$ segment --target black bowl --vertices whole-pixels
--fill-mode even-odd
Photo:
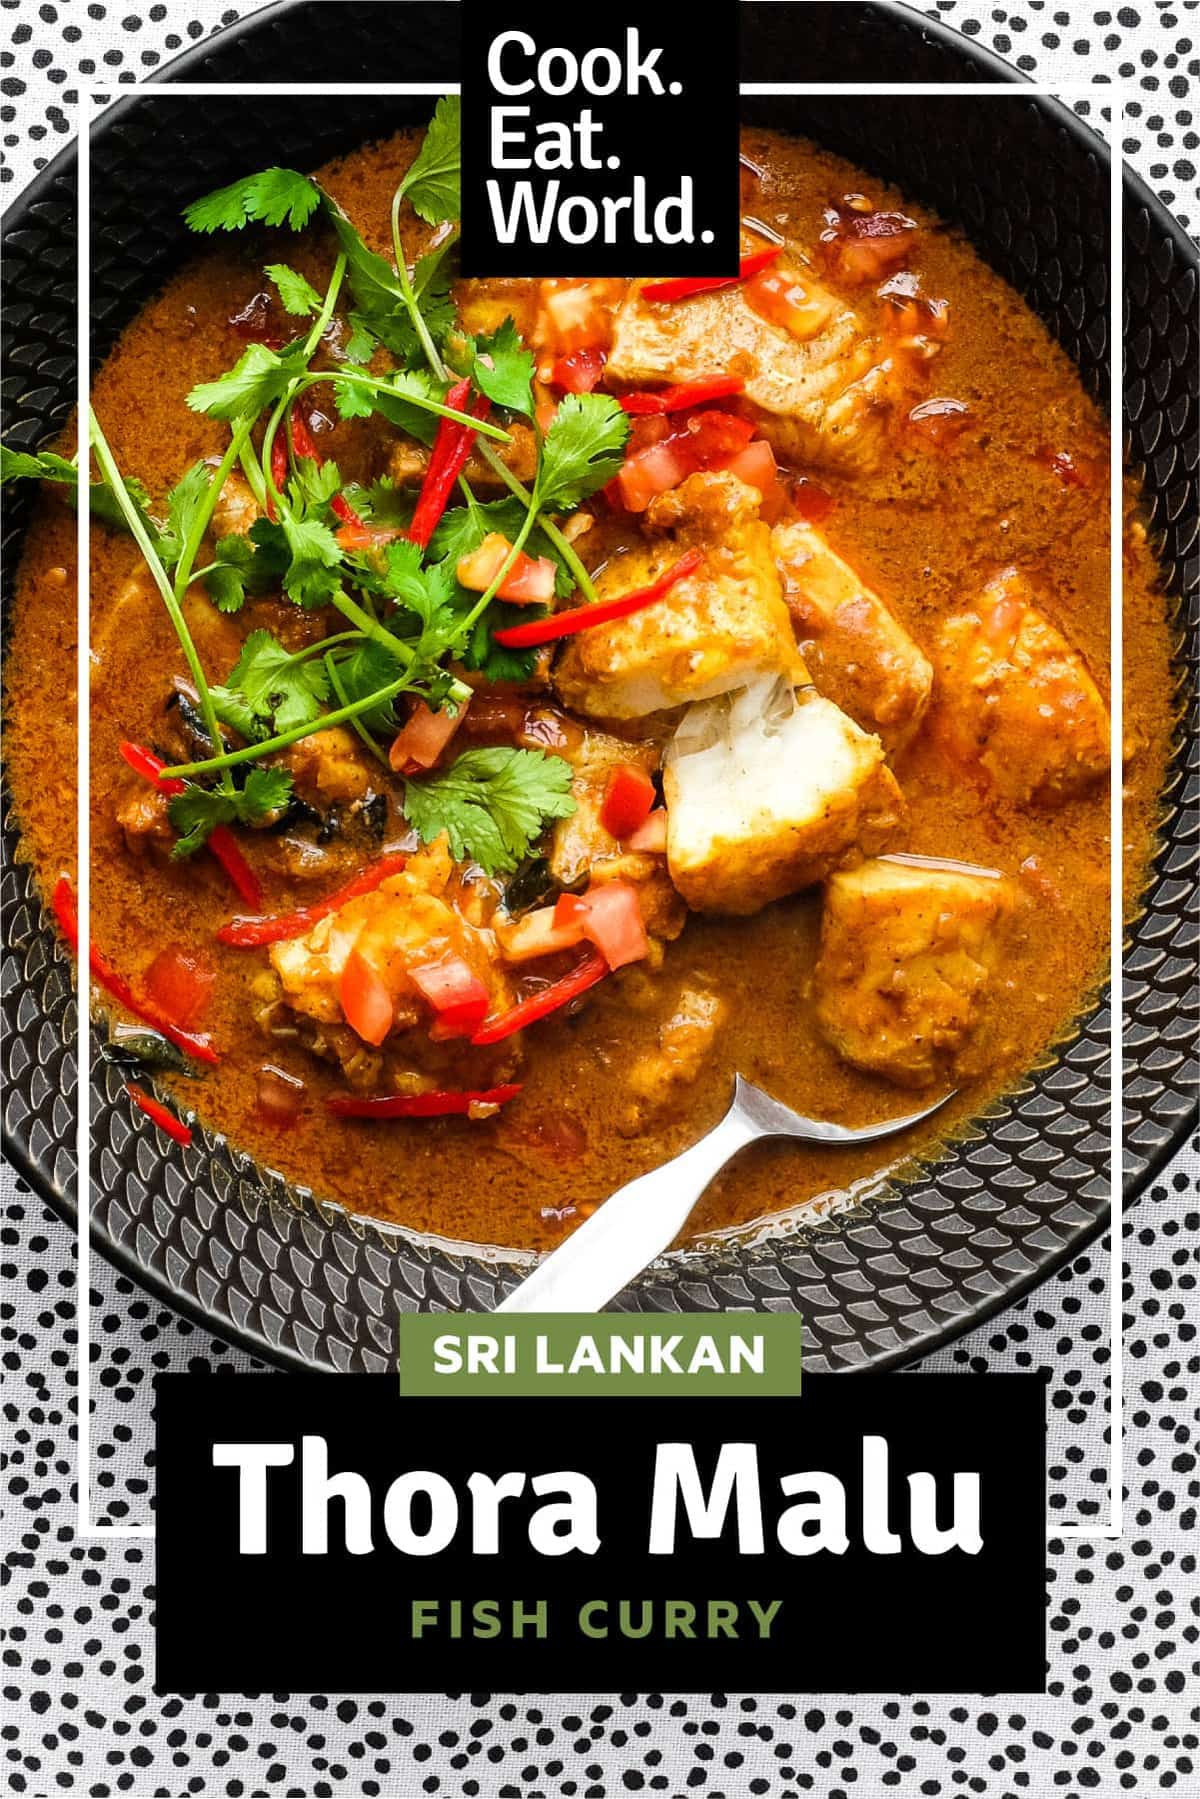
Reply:
[[[890,1366],[923,1354],[1029,1288],[1101,1229],[1107,1216],[1107,1009],[1101,1000],[1034,1074],[931,1164],[863,1207],[763,1241],[665,1257],[622,1298],[628,1309],[801,1309],[811,1370]],[[446,1244],[356,1217],[294,1188],[204,1130],[183,1153],[131,1124],[117,1070],[98,1058],[93,1066],[93,1238],[105,1254],[164,1299],[256,1352],[288,1364],[378,1371],[392,1365],[398,1309],[489,1309],[530,1258]],[[747,117],[810,135],[892,180],[957,224],[1044,319],[1103,401],[1110,352],[1107,325],[1108,154],[1094,135],[1059,104],[1019,91],[999,100],[749,99]],[[94,134],[93,347],[98,358],[187,247],[180,202],[269,159],[306,166],[428,114],[429,100],[363,99],[351,107],[246,98],[213,104],[150,93],[115,106]],[[1196,252],[1178,226],[1134,177],[1126,174],[1127,458],[1144,478],[1152,528],[1172,595],[1196,590]],[[1190,719],[1166,787],[1162,848],[1126,950],[1126,1192],[1134,1194],[1183,1137],[1191,1111],[1185,916],[1193,823],[1179,807],[1184,768],[1198,741]],[[67,1217],[73,1217],[73,1011],[69,964],[14,853],[18,827],[6,805],[4,1013],[8,1152],[21,1174]],[[161,73],[161,80],[454,81],[457,48],[444,36],[449,8],[412,3],[396,7],[290,0],[192,50]],[[75,157],[64,152],[10,211],[5,232],[8,352],[4,391],[8,440],[37,446],[61,428],[73,403]],[[964,82],[1021,78],[979,48],[897,5],[744,6],[743,80]],[[21,498],[8,507],[4,550],[11,571],[28,510]],[[1194,615],[1180,648],[1180,677],[1197,644]]]

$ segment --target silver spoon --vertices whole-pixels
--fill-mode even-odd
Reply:
[[[576,1313],[598,1311],[672,1243],[715,1174],[743,1147],[762,1138],[779,1137],[832,1145],[859,1145],[898,1134],[937,1112],[953,1095],[948,1093],[921,1112],[856,1129],[803,1117],[738,1075],[730,1108],[716,1126],[682,1154],[620,1188],[495,1309],[500,1312]]]

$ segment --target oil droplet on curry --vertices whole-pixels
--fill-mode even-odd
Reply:
[[[447,378],[425,388],[499,428],[490,459],[464,426],[426,413],[415,436],[397,411],[344,418],[331,381],[303,387],[280,426],[279,488],[368,572],[359,607],[388,630],[396,597],[368,577],[434,518],[423,570],[443,551],[440,595],[464,614],[506,570],[474,650],[448,659],[453,698],[425,705],[408,689],[380,708],[263,753],[262,766],[287,771],[286,798],[181,858],[170,796],[121,754],[132,743],[173,767],[215,755],[177,634],[134,542],[102,521],[92,531],[92,937],[151,1010],[149,1025],[97,992],[110,1017],[149,1032],[164,1018],[210,1042],[219,1060],[163,1075],[163,1095],[291,1179],[352,1209],[456,1240],[551,1247],[617,1186],[682,1150],[722,1114],[737,1070],[804,1113],[858,1126],[960,1090],[935,1127],[849,1153],[786,1145],[747,1153],[711,1187],[693,1221],[697,1234],[748,1227],[866,1190],[906,1155],[923,1153],[1049,1053],[1089,1002],[1107,960],[1109,835],[1107,426],[1039,321],[956,232],[844,162],[806,143],[756,131],[743,143],[744,280],[704,292],[655,293],[655,282],[455,282],[436,329]],[[225,455],[231,425],[185,403],[257,342],[279,351],[313,322],[291,316],[263,267],[283,261],[323,296],[338,250],[326,216],[298,234],[258,226],[208,243],[131,323],[97,377],[92,401],[118,468],[145,485],[154,517],[189,466]],[[7,664],[8,761],[23,837],[46,896],[74,866],[74,513],[48,484],[26,546]],[[221,752],[280,735],[279,693],[245,675],[249,637],[319,674],[305,706],[327,715],[364,639],[336,608],[287,598],[277,577],[222,612],[202,579],[189,587],[184,612],[208,683],[225,695]],[[1167,615],[1132,488],[1125,523],[1126,904],[1134,908],[1149,863],[1172,726]],[[526,488],[538,475],[538,433],[583,394],[620,399],[628,433],[604,485],[533,530],[514,557],[521,503],[472,516],[449,447],[479,507],[510,497],[496,461]],[[503,748],[561,760],[568,770],[507,867],[436,829],[458,759]],[[331,164],[317,177],[391,269],[390,202],[421,141],[404,135]],[[196,568],[273,511],[261,460],[268,407],[223,483]],[[469,340],[514,348],[508,318],[533,359],[529,412],[483,395]],[[310,369],[387,373],[400,358],[373,342],[355,364],[355,301],[344,288]],[[222,941],[217,932],[252,909],[231,886],[223,840],[270,920],[314,907],[273,942]],[[404,205],[399,219],[410,263],[447,238]],[[530,651],[520,630],[550,617],[563,628]],[[238,695],[259,714],[239,733]]]

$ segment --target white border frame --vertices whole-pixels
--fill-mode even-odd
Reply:
[[[1070,106],[1085,98],[1098,112],[1109,111],[1110,191],[1109,319],[1110,349],[1110,585],[1111,745],[1123,742],[1123,328],[1123,125],[1126,97],[1123,84],[1073,83],[862,84],[785,82],[740,84],[741,96],[964,98],[1054,98]],[[1051,1537],[1117,1539],[1122,1535],[1124,1397],[1120,1259],[1123,1227],[1123,835],[1122,786],[1118,762],[1110,780],[1110,885],[1109,1170],[1111,1215],[1108,1236],[1110,1300],[1110,1513],[1108,1525],[1046,1523]],[[277,97],[433,96],[461,91],[459,83],[255,84],[169,82],[114,91],[112,83],[81,86],[81,125],[78,135],[78,457],[81,470],[89,464],[87,406],[90,395],[91,128],[98,115],[88,108],[136,98]],[[77,1537],[82,1540],[155,1537],[154,1523],[121,1525],[95,1521],[92,1512],[91,1471],[90,1289],[91,1267],[90,1020],[81,979],[77,1021]],[[90,532],[87,508],[77,508],[78,864],[79,968],[87,965],[90,942]]]

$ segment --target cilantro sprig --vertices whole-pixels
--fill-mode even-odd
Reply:
[[[229,792],[190,785],[168,802],[168,815],[179,836],[172,850],[173,858],[186,858],[199,850],[217,826],[235,824],[252,825],[265,821],[285,808],[292,795],[292,779],[284,769],[256,767],[250,770],[242,786]]]
[[[473,859],[489,875],[514,871],[552,820],[572,815],[576,806],[571,794],[572,769],[565,759],[539,751],[499,747],[465,751],[444,771],[406,782],[404,809],[409,823],[425,844],[446,831],[455,860]]]

